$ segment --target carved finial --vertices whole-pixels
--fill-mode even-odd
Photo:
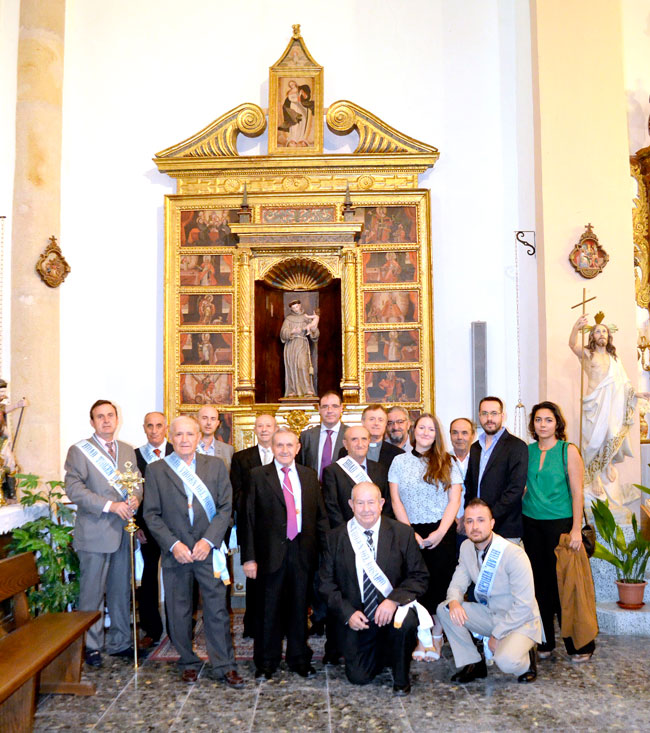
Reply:
[[[293,38],[300,38],[300,28],[301,28],[300,24],[294,24],[293,26],[292,24],[293,34]]]
[[[586,229],[585,233],[589,235],[592,235],[593,233],[593,227],[590,222],[589,224],[588,222],[585,229]]]
[[[57,239],[53,234],[49,239],[48,241],[50,242],[52,246],[57,246]]]

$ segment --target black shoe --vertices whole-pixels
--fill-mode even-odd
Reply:
[[[320,636],[324,635],[325,631],[325,620],[316,621],[312,622],[309,631],[309,636]]]
[[[529,652],[530,665],[529,669],[518,677],[518,683],[531,683],[535,681],[537,677],[536,651],[536,647],[534,646]]]
[[[337,666],[340,664],[341,656],[339,653],[335,653],[328,652],[324,656],[322,661],[323,665]]]
[[[451,677],[451,680],[462,684],[470,682],[477,679],[487,677],[487,670],[485,660],[482,659],[478,662],[466,665]]]
[[[134,659],[134,650],[132,646],[110,654],[110,656],[123,658],[128,659]],[[138,655],[140,659],[146,657],[146,650],[139,650]]]
[[[405,696],[409,695],[411,691],[411,687],[410,683],[406,683],[408,684],[402,685],[393,684],[393,692],[394,696],[399,697]]]
[[[297,666],[289,668],[294,672],[300,676],[306,678],[310,678],[315,677],[317,673],[314,667],[309,664],[302,664]]]
[[[263,677],[267,680],[271,680],[275,670],[269,667],[264,667],[262,668],[257,668],[255,672],[255,679],[259,679],[259,678]]]
[[[98,650],[86,650],[85,655],[85,662],[90,666],[100,668],[103,664],[101,654]]]

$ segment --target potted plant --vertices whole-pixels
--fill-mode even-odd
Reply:
[[[64,496],[63,481],[45,481],[46,487],[39,488],[39,477],[32,474],[18,474],[16,478],[22,493],[20,503],[26,507],[45,501],[48,506],[48,515],[26,523],[13,531],[13,536],[10,546],[10,554],[34,552],[40,576],[40,584],[28,591],[28,599],[31,613],[60,612],[77,605],[79,593],[79,560],[72,546],[73,532],[72,520],[75,512],[62,502]]]
[[[636,610],[644,605],[643,597],[646,585],[645,576],[646,567],[650,557],[650,542],[643,537],[634,514],[632,516],[633,538],[628,542],[625,537],[622,527],[616,523],[607,501],[596,500],[591,504],[596,528],[605,545],[597,541],[593,557],[610,562],[616,569],[619,598],[618,605],[625,609]],[[647,494],[650,490],[643,486],[636,486]]]

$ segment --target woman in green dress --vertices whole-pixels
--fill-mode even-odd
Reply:
[[[583,462],[577,447],[566,441],[566,423],[558,405],[547,401],[533,406],[528,429],[535,442],[528,445],[529,453],[527,484],[522,506],[523,520],[523,542],[533,570],[536,596],[540,610],[546,641],[538,647],[538,656],[543,659],[550,657],[555,644],[554,617],[560,619],[561,609],[557,582],[555,550],[561,534],[569,534],[571,549],[578,551],[582,543],[581,529],[583,512]],[[571,637],[566,637],[563,642],[572,662],[588,661],[596,647],[594,641],[576,650]]]

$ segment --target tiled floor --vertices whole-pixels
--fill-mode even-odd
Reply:
[[[283,669],[272,681],[255,682],[251,662],[240,663],[240,672],[247,678],[247,688],[236,691],[203,677],[194,685],[180,683],[174,664],[146,661],[136,675],[126,661],[107,658],[103,669],[87,671],[86,677],[97,684],[96,697],[46,696],[39,698],[35,731],[81,730],[118,731],[228,731],[355,731],[484,731],[627,731],[650,731],[650,639],[600,635],[595,657],[587,664],[572,666],[563,651],[557,651],[554,660],[540,663],[537,683],[525,686],[491,668],[488,678],[465,686],[452,685],[448,679],[455,669],[447,646],[442,660],[432,664],[412,665],[413,689],[408,698],[393,698],[391,677],[387,672],[366,688],[349,685],[341,668],[324,667],[317,661],[318,676],[307,681]]]

